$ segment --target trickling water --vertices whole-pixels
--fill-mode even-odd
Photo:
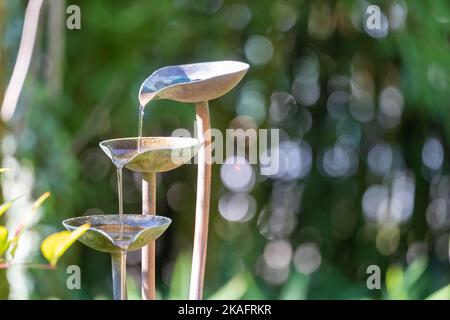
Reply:
[[[122,218],[123,212],[123,199],[122,176],[122,172],[123,166],[127,164],[130,159],[135,155],[141,151],[141,140],[143,128],[144,105],[139,105],[138,124],[138,143],[137,149],[123,149],[117,148],[114,152],[111,158],[113,162],[117,169],[117,177],[118,197],[119,207],[120,223],[123,228]]]
[[[123,215],[123,203],[122,180],[122,167],[117,167],[117,178],[118,194],[119,212],[120,215]]]
[[[122,236],[123,232],[123,197],[122,178],[122,166],[117,166],[117,178],[118,194],[119,210],[120,224],[121,228],[120,233],[120,237]]]
[[[143,119],[145,111],[144,110],[144,105],[141,104],[139,107],[138,124],[138,152],[142,151],[141,150],[141,139],[143,132]]]
[[[121,227],[119,239],[120,239],[124,236],[123,231],[123,195],[122,172],[123,166],[137,153],[141,152],[141,140],[143,128],[144,107],[145,107],[142,103],[139,107],[138,122],[138,143],[137,150],[123,150],[119,149],[115,150],[115,154],[112,156],[112,160],[116,167],[117,171],[117,179],[118,197],[119,207],[120,225]]]

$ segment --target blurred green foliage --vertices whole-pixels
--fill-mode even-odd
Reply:
[[[442,238],[448,250],[449,226],[431,229],[426,214],[430,204],[433,178],[447,176],[450,162],[446,156],[439,170],[430,172],[423,164],[422,151],[428,137],[438,137],[447,157],[450,122],[448,108],[450,5],[446,0],[375,1],[390,19],[388,34],[376,39],[362,28],[361,12],[368,3],[356,0],[324,1],[288,0],[268,1],[189,0],[116,2],[77,0],[82,12],[82,30],[64,30],[63,69],[54,75],[50,39],[55,30],[49,28],[48,6],[44,6],[38,38],[30,71],[15,117],[2,132],[3,137],[13,135],[16,146],[14,155],[25,167],[31,167],[34,177],[33,194],[50,190],[53,194],[36,229],[39,234],[50,234],[66,217],[103,212],[114,213],[117,207],[114,169],[98,147],[100,140],[137,135],[137,93],[141,82],[153,71],[162,66],[200,61],[233,59],[251,62],[251,69],[241,85],[225,96],[211,103],[212,126],[224,131],[242,110],[238,110],[247,91],[257,91],[256,100],[261,97],[265,109],[254,116],[259,128],[282,128],[282,138],[295,142],[306,142],[311,146],[312,168],[306,176],[286,181],[280,178],[260,179],[251,193],[257,204],[256,216],[246,222],[229,222],[219,214],[218,201],[227,191],[220,180],[220,165],[213,166],[210,232],[205,294],[206,298],[283,299],[401,299],[449,298],[449,255],[442,257]],[[185,166],[158,177],[157,213],[173,218],[174,224],[158,242],[157,267],[159,297],[179,299],[187,296],[195,201],[195,166]],[[369,186],[388,184],[392,175],[378,176],[372,172],[366,155],[377,141],[384,141],[402,154],[402,170],[415,178],[412,216],[391,231],[364,216],[362,200]],[[82,271],[82,290],[69,291],[65,287],[66,275],[63,267],[53,272],[38,270],[25,271],[33,282],[29,295],[32,299],[53,297],[74,299],[111,298],[110,262],[107,256],[77,244],[61,265],[79,264]],[[6,1],[6,6],[0,8],[1,57],[0,93],[11,73],[18,47],[26,1]],[[159,100],[146,111],[143,134],[151,136],[168,135],[177,127],[193,130],[194,106]],[[282,236],[266,235],[260,228],[265,213],[278,210],[275,191],[286,186],[297,190],[292,231]],[[323,152],[338,143],[343,135],[348,138],[357,163],[354,172],[333,178],[322,167]],[[355,99],[353,105],[347,101],[345,115],[338,119],[330,115],[330,98],[337,75],[347,78],[344,90]],[[272,274],[264,263],[268,243],[280,239],[289,245],[288,265]],[[124,172],[125,213],[140,213],[139,178]],[[402,107],[400,118],[383,118],[381,106],[385,87],[393,87],[401,93]],[[320,250],[320,266],[312,273],[302,271],[305,266],[295,258],[300,245],[314,243]],[[274,92],[283,92],[294,97],[295,112],[278,122],[273,116]],[[375,264],[382,269],[382,290],[368,290],[366,286],[366,267]],[[129,258],[130,297],[138,297],[139,270],[138,257]],[[167,193],[176,182],[185,185],[176,208],[169,204]],[[320,95],[310,104],[317,83],[305,86],[301,73],[315,73]],[[407,259],[411,246],[418,241],[428,249],[416,259]],[[49,85],[52,77],[61,78],[62,91],[56,90]],[[252,116],[254,104],[248,103],[244,114]],[[4,292],[5,281],[0,269],[0,291]],[[306,130],[305,121],[310,117],[312,127]]]
[[[43,255],[49,264],[45,265],[34,264],[30,262],[18,262],[14,260],[16,251],[20,243],[21,237],[29,225],[31,219],[45,200],[50,196],[50,193],[46,192],[39,197],[22,217],[14,232],[9,232],[7,227],[0,225],[0,270],[3,272],[8,269],[18,267],[16,266],[51,270],[56,267],[57,262],[76,240],[86,232],[89,227],[89,223],[81,226],[72,232],[64,231],[53,234],[44,239],[41,245],[41,250]],[[8,298],[8,281],[5,279],[0,289],[0,298],[4,299]],[[16,199],[5,203],[0,206],[0,216],[10,209]],[[8,169],[0,168],[0,173],[8,171]]]

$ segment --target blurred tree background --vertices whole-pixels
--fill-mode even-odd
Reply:
[[[450,5],[446,0],[420,1],[301,0],[253,1],[203,0],[131,1],[44,0],[30,69],[14,116],[1,126],[1,165],[15,170],[2,176],[3,195],[7,200],[21,194],[27,195],[2,218],[13,225],[33,196],[49,191],[53,194],[24,238],[19,255],[25,261],[40,261],[38,241],[59,228],[64,217],[117,212],[116,176],[113,166],[97,145],[101,140],[137,135],[138,90],[141,82],[157,68],[168,65],[215,60],[239,60],[248,62],[252,67],[240,86],[211,104],[212,126],[224,132],[228,128],[280,128],[280,170],[275,176],[260,176],[259,165],[214,165],[205,296],[213,298],[294,299],[427,298],[449,298],[450,183],[448,149],[450,121],[449,103],[450,57],[449,53]],[[158,176],[158,214],[173,218],[171,229],[157,241],[157,287],[160,298],[187,298],[194,220],[196,166],[188,165]],[[94,299],[111,298],[110,257],[77,244],[65,255],[57,271],[32,270],[15,267],[0,274],[0,297],[14,299],[29,298]],[[27,1],[0,0],[0,99],[12,74],[20,41]],[[159,100],[147,108],[144,123],[144,136],[171,135],[176,128],[194,129],[194,106]],[[140,213],[140,176],[124,171],[125,213]],[[128,256],[130,298],[139,298],[139,252]],[[67,290],[65,268],[77,263],[82,269],[82,290]],[[382,9],[381,29],[371,30],[365,26],[366,8],[373,3]],[[73,3],[81,8],[81,30],[68,30],[65,25],[67,6]],[[366,285],[369,265],[379,265],[382,276],[381,290],[369,290]]]

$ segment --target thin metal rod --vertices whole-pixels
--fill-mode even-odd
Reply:
[[[199,300],[203,298],[203,289],[207,251],[208,230],[209,216],[211,179],[211,142],[210,121],[208,101],[196,103],[196,115],[197,133],[199,141],[204,144],[197,154],[198,160],[197,190],[194,239],[190,284],[189,295],[189,299],[194,300]]]
[[[142,249],[142,258],[141,262],[142,274],[142,300],[153,300],[156,298],[155,279],[155,241],[153,241]],[[142,214],[147,215],[156,215],[156,173],[143,173],[142,186]]]
[[[114,300],[127,300],[126,272],[126,252],[121,251],[111,254],[112,264],[112,272],[113,290],[113,294]]]

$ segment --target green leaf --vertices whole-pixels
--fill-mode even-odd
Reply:
[[[141,300],[141,286],[140,281],[137,280],[135,276],[128,275],[126,280],[127,286],[128,295],[127,298],[129,300]],[[158,294],[156,294],[157,298]]]
[[[14,257],[18,244],[20,237],[28,223],[31,217],[37,210],[46,199],[50,196],[50,192],[46,192],[40,196],[33,204],[26,214],[25,214],[23,219],[19,225],[16,229],[14,237],[12,240],[11,245],[11,256]]]
[[[252,275],[251,273],[247,273],[247,279],[248,287],[244,296],[242,299],[255,300],[262,300],[267,298],[259,286],[259,285]]]
[[[221,288],[207,299],[214,300],[238,300],[242,298],[246,291],[248,287],[247,279],[244,273],[235,276],[231,279]]]
[[[13,203],[13,201],[9,201],[5,203],[4,202],[1,206],[0,204],[0,217],[8,210],[10,209]]]
[[[8,237],[9,233],[7,228],[3,226],[0,226],[0,256],[1,258],[8,249],[10,245],[10,240],[9,242]]]
[[[172,300],[176,300],[187,299],[189,294],[190,269],[191,257],[188,252],[181,252],[178,256],[175,262],[172,274],[171,281],[170,291],[168,299]]]
[[[17,197],[10,201],[4,203],[0,205],[0,217],[7,211],[9,210],[16,200],[23,196],[22,195],[18,197]]]
[[[428,259],[425,257],[421,257],[416,259],[415,259],[409,266],[405,272],[405,284],[407,288],[411,288],[418,280],[423,274],[425,271],[428,265]]]
[[[72,232],[66,231],[62,231],[51,235],[46,238],[41,244],[41,251],[43,255],[47,260],[51,266],[55,266],[61,257],[75,241],[79,238],[90,228],[90,224],[84,224]]]
[[[425,299],[428,300],[450,300],[450,284],[447,285],[433,293]]]
[[[388,268],[386,275],[386,281],[387,291],[389,295],[390,299],[407,299],[407,294],[405,289],[405,285],[404,274],[403,269],[398,265],[393,265]]]
[[[310,280],[309,276],[301,274],[297,272],[293,272],[289,279],[283,287],[281,291],[279,299],[282,300],[303,300],[307,298],[307,294],[309,289]]]

